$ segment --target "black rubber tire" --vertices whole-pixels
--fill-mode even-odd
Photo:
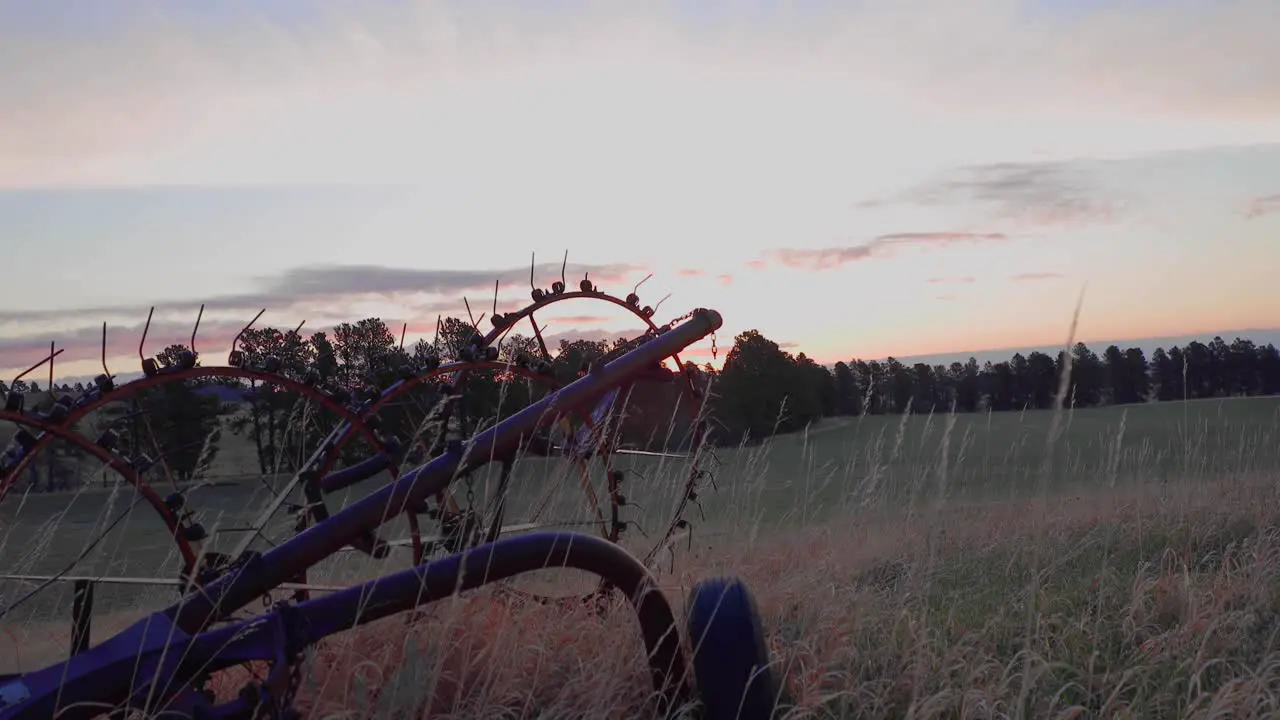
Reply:
[[[769,653],[756,603],[744,583],[736,578],[717,578],[699,582],[690,593],[686,616],[687,636],[693,648],[693,667],[695,683],[702,703],[704,720],[770,720],[779,702],[779,687],[770,664]]]

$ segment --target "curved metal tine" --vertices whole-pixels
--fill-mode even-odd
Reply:
[[[537,289],[534,280],[536,260],[536,251],[531,254],[531,261],[529,279],[530,289],[532,291]]]
[[[497,316],[497,305],[498,299],[500,278],[495,278],[494,291],[491,312],[491,316]]]
[[[139,343],[137,352],[141,364],[145,362],[144,348],[146,340],[149,333],[149,329],[154,313],[154,306],[151,306]]]
[[[48,368],[48,384],[47,389],[50,399],[53,399],[54,383],[54,374],[55,342],[51,340]]]
[[[542,333],[542,329],[537,322],[532,313],[527,316],[544,360],[551,363],[552,359]]]
[[[196,339],[199,327],[205,307],[204,302],[200,306],[195,324],[192,332],[189,346],[189,350],[198,357],[198,354],[196,348]]]
[[[10,389],[15,384],[22,380],[27,375],[43,366],[46,363],[50,363],[57,356],[65,352],[65,348],[51,353],[16,376],[10,383]]]
[[[241,339],[246,332],[251,329],[256,322],[265,312],[266,308],[263,308],[241,329],[233,339],[229,355],[234,354]]]
[[[562,262],[562,267],[560,277],[562,284],[566,283],[566,275],[567,263],[568,249],[566,249],[564,255]]]
[[[100,357],[103,372],[109,382],[113,377],[108,368],[106,360],[107,344],[107,323],[104,321],[102,325],[101,352],[101,359]]]
[[[472,315],[472,311],[469,305],[468,299],[464,295],[464,304],[468,314],[469,319],[474,331],[478,334],[483,335],[479,329],[479,323],[486,317],[486,313],[481,313],[478,319]]]
[[[499,348],[499,351],[501,351],[503,344],[514,329],[515,325],[514,323],[512,324],[507,324],[505,328],[495,341],[494,346]]]
[[[638,294],[638,288],[646,282],[653,277],[653,273],[649,273],[642,279],[633,286],[632,294]]]
[[[463,299],[465,308],[467,312],[469,320],[474,330],[478,332],[478,328],[476,320],[469,305],[468,299],[464,295]]]
[[[407,331],[407,320],[402,325],[402,331],[400,335],[399,345],[398,349],[403,353],[404,347],[405,339]]]

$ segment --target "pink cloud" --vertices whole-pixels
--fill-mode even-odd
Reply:
[[[681,277],[699,277],[705,274],[702,270],[686,268],[677,270],[677,275]]]
[[[258,291],[198,299],[156,303],[158,313],[189,313],[193,321],[198,307],[205,304],[207,316],[215,312],[243,314],[246,320],[264,306],[272,313],[300,311],[304,308],[313,318],[329,309],[344,317],[346,307],[354,300],[373,296],[402,304],[414,312],[432,318],[437,314],[466,316],[463,298],[468,296],[475,316],[491,307],[496,278],[504,294],[515,290],[521,294],[499,299],[499,308],[513,309],[528,304],[529,266],[496,270],[440,270],[366,265],[308,266],[293,268],[272,276],[258,278]],[[0,325],[26,323],[81,323],[86,317],[100,319],[146,317],[148,305],[68,308],[53,310],[20,310],[0,309]],[[588,265],[570,263],[564,271],[571,290],[586,273],[603,289],[618,291],[630,274],[644,268],[628,264]],[[539,288],[546,288],[561,275],[561,264],[538,264],[534,278]],[[437,296],[437,300],[418,300],[423,294]]]
[[[949,232],[905,232],[881,235],[862,245],[816,249],[796,249],[786,248],[770,251],[769,256],[785,267],[800,269],[825,270],[837,268],[849,263],[873,258],[890,256],[898,249],[911,247],[925,249],[965,244],[976,244],[1005,241],[1009,239],[1005,233]],[[750,261],[764,264],[763,260]]]
[[[1256,197],[1251,200],[1243,214],[1245,218],[1251,220],[1276,212],[1280,212],[1280,194]]]
[[[1011,276],[1011,280],[1020,282],[1049,280],[1060,279],[1064,277],[1062,274],[1053,272],[1030,272]]]
[[[728,274],[721,274],[716,277],[718,282],[724,286],[728,286],[732,285],[734,279],[732,275]]]
[[[58,364],[99,359],[102,353],[102,329],[98,326],[48,334],[0,338],[0,368],[26,368],[48,355],[50,340],[62,353],[55,358],[55,378]],[[218,322],[206,321],[201,324],[195,347],[205,356],[205,364],[224,364],[232,341],[244,326],[243,322]],[[172,344],[188,345],[193,325],[185,322],[153,322],[148,332],[144,353],[150,357]],[[106,353],[108,359],[126,356],[136,356],[144,325],[140,323],[127,327],[108,327]],[[111,373],[139,371],[140,367],[136,360],[131,367],[110,367]],[[34,372],[31,377],[43,383],[47,380],[48,366]],[[12,378],[2,378],[6,383]],[[309,331],[304,327],[303,335]]]
[[[1117,221],[1126,203],[1108,195],[1083,165],[1054,162],[1031,162],[1026,163],[998,163],[963,167],[901,192],[892,202],[934,207],[960,203],[978,202],[993,210],[993,219],[1035,226],[1076,226]]]
[[[976,278],[965,276],[967,277],[940,277],[930,278],[927,282],[931,284],[970,284],[976,282]]]

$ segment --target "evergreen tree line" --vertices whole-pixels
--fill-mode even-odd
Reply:
[[[709,409],[718,443],[732,444],[795,431],[822,417],[908,413],[1011,411],[1053,408],[1068,356],[1033,352],[995,363],[906,364],[894,358],[840,362],[829,368],[800,353],[794,356],[753,329],[737,335],[721,369],[685,365],[713,390]],[[251,441],[261,474],[294,473],[341,418],[310,408],[294,393],[272,384],[212,379],[172,383],[140,393],[85,420],[77,430],[93,437],[112,428],[131,457],[143,453],[163,461],[176,481],[192,480],[209,466],[219,449],[215,441],[224,430]],[[1248,339],[1214,341],[1156,350],[1149,359],[1140,348],[1107,347],[1100,356],[1082,342],[1071,348],[1065,389],[1066,406],[1093,407],[1157,401],[1280,394],[1280,352],[1271,343],[1260,347]],[[445,318],[437,335],[404,348],[383,320],[369,318],[308,335],[269,327],[248,330],[239,343],[247,365],[268,366],[288,378],[317,385],[343,403],[378,392],[439,360],[462,358],[476,331],[467,321]],[[477,424],[513,413],[546,392],[541,384],[488,373],[474,373],[460,407],[469,424],[448,429],[464,436]],[[668,438],[686,435],[684,426],[672,432],[675,405],[691,409],[681,383],[669,383],[632,396],[625,431],[629,444],[658,450]],[[422,437],[422,425],[440,399],[438,384],[426,383],[406,393],[379,413],[379,427],[400,438]],[[612,341],[561,340],[546,371],[559,384],[571,382],[592,361],[625,348],[626,339]],[[499,358],[506,361],[542,356],[536,338],[512,333],[500,344]],[[47,409],[58,394],[77,394],[87,389],[79,383],[59,386],[27,403],[29,409]],[[345,446],[343,464],[366,458],[373,449],[360,439]],[[175,344],[156,356],[162,366],[179,364],[186,348]],[[433,448],[417,446],[410,453],[410,461],[422,460]],[[48,465],[48,489],[60,487],[52,461]],[[12,389],[40,393],[38,384],[28,383]],[[34,469],[31,484],[42,485]]]
[[[189,482],[203,476],[219,453],[219,438],[228,433],[251,442],[259,472],[264,475],[295,473],[343,418],[303,401],[301,394],[272,383],[220,378],[202,378],[170,382],[129,395],[123,402],[112,403],[78,423],[75,430],[92,439],[109,429],[118,439],[116,446],[131,458],[145,454],[154,461],[164,461],[164,472],[177,482]],[[271,327],[252,328],[242,335],[238,348],[246,365],[316,387],[340,405],[357,406],[387,388],[440,363],[467,357],[477,330],[468,321],[445,317],[437,334],[405,347],[380,318],[368,318],[307,335]],[[539,370],[547,382],[536,382],[489,371],[473,373],[445,431],[453,437],[466,437],[478,426],[521,409],[543,395],[551,385],[570,383],[589,362],[621,348],[626,342],[561,341],[551,352],[554,361]],[[378,412],[378,430],[401,440],[418,439],[409,448],[408,461],[420,462],[437,449],[422,444],[424,424],[441,400],[441,384],[427,381],[401,394]],[[60,441],[46,451],[48,461],[33,464],[24,481],[36,491],[68,489],[82,473],[81,454]],[[85,383],[55,385],[47,391],[37,382],[17,381],[11,389],[0,382],[0,391],[26,393],[26,411],[48,412],[59,396],[76,396],[89,390]],[[497,359],[542,358],[537,338],[512,333],[500,343]],[[361,461],[375,450],[359,435],[345,445],[338,466]],[[188,348],[175,343],[156,355],[160,368],[179,367]]]
[[[891,357],[879,362],[856,359],[827,368],[800,354],[793,356],[755,330],[738,335],[716,380],[715,416],[731,438],[759,439],[774,433],[796,430],[821,417],[906,413],[1012,411],[1053,408],[1067,364],[1064,404],[1069,407],[1095,407],[1149,402],[1280,394],[1280,349],[1239,338],[1230,343],[1217,336],[1207,344],[1196,341],[1182,347],[1158,348],[1148,358],[1141,348],[1109,346],[1099,356],[1083,342],[1074,345],[1068,354],[1018,353],[1006,361],[980,363],[974,358],[949,364],[904,363]]]

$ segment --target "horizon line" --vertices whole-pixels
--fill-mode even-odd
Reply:
[[[1261,333],[1274,333],[1280,336],[1280,326],[1229,329],[1210,331],[1197,331],[1175,334],[1093,340],[1072,339],[1070,347],[1080,343],[1089,346],[1105,346],[1156,341],[1181,340],[1191,338],[1206,338],[1210,340],[1218,336],[1228,341],[1228,335],[1235,339],[1252,339],[1251,335]],[[886,360],[891,357],[897,360],[946,356],[989,354],[1007,352],[1011,355],[1026,351],[1038,351],[1051,348],[1064,349],[1068,347],[1066,343],[1060,344],[1022,345],[926,353],[919,353],[912,355],[890,355],[874,358],[874,360]],[[1268,343],[1275,344],[1275,340]]]
[[[1071,344],[1082,343],[1088,346],[1109,346],[1130,343],[1129,347],[1134,347],[1133,343],[1180,340],[1195,341],[1202,338],[1209,341],[1216,337],[1258,341],[1251,336],[1258,333],[1275,333],[1278,340],[1270,340],[1258,344],[1276,344],[1280,337],[1280,326],[1267,327],[1241,328],[1226,330],[1194,332],[1171,335],[1162,335],[1089,341],[1077,340]],[[968,357],[1006,353],[1011,357],[1017,353],[1067,349],[1065,343],[1061,345],[1030,345],[922,353],[911,355],[890,355],[862,358],[855,356],[847,359],[818,362],[821,366],[832,367],[841,362],[848,363],[852,361],[882,362],[892,358],[899,361],[918,360],[923,358]],[[92,380],[98,373],[79,375],[55,375],[54,384],[64,384],[68,382]],[[142,376],[142,370],[112,372],[112,378]],[[805,352],[801,349],[789,346],[785,343],[780,343],[782,351],[789,352],[794,349],[797,356]],[[35,379],[36,383],[48,382],[47,375]],[[728,352],[726,348],[722,350],[720,366]],[[7,386],[9,381],[0,377],[0,381]],[[706,364],[695,362],[698,367]]]

